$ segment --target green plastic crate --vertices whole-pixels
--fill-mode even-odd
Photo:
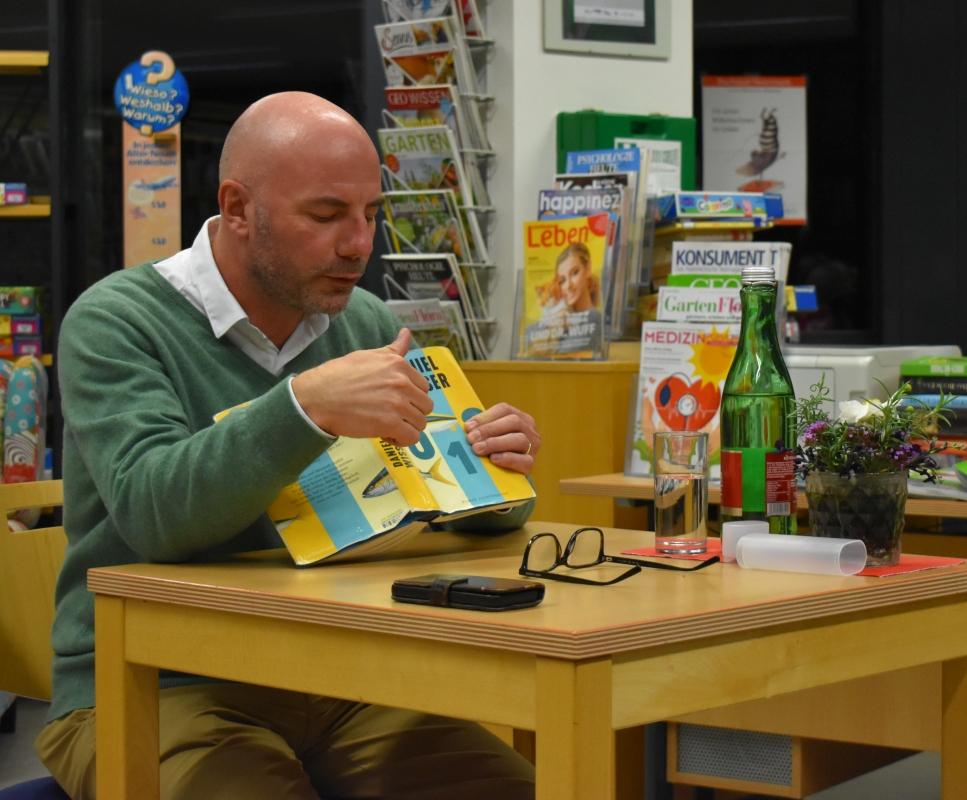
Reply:
[[[560,112],[557,117],[557,170],[562,173],[565,168],[567,151],[575,151],[612,148],[615,137],[634,137],[673,140],[682,142],[682,190],[696,190],[696,122],[694,118],[680,118],[657,114],[645,115],[620,114],[594,110],[575,112]]]

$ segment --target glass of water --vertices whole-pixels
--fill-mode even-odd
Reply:
[[[668,431],[654,433],[653,448],[654,502],[655,512],[655,547],[658,552],[668,554],[693,554],[706,552],[709,465],[708,460],[708,435],[703,432],[687,432]]]

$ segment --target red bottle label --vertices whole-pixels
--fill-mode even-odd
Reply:
[[[743,504],[742,450],[722,450],[720,463],[721,467],[721,510],[723,514],[734,516],[741,516]]]
[[[766,465],[766,484],[765,488],[766,516],[784,516],[796,514],[795,456],[792,450],[769,453],[765,456]]]

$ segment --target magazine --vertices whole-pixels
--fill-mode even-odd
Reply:
[[[607,283],[603,286],[606,333],[620,332],[623,311],[624,293],[615,289],[626,273],[627,255],[627,221],[621,217],[624,205],[624,188],[617,186],[563,190],[565,189],[544,189],[539,192],[538,220],[592,215],[604,212],[610,214],[611,226],[608,242],[606,275]]]
[[[462,39],[456,35],[453,17],[441,17],[429,19],[389,23],[374,26],[375,33],[382,56],[387,85],[392,86],[453,84],[464,94],[477,94],[475,73],[466,47]]]
[[[412,333],[414,342],[420,347],[442,346],[448,348],[459,361],[473,360],[474,356],[472,351],[466,326],[457,301],[441,301],[437,299],[422,299],[420,300],[387,300],[386,305],[403,327],[407,327]]]
[[[738,344],[739,324],[645,322],[642,326],[640,371],[626,456],[625,474],[645,476],[652,474],[652,442],[655,431],[705,431],[709,437],[708,447],[711,479],[720,479],[720,454],[719,409],[722,390]]]
[[[493,153],[478,105],[479,99],[461,96],[451,84],[433,86],[389,86],[384,89],[385,108],[382,115],[388,127],[415,127],[439,125],[446,125],[453,130],[455,140],[461,152],[480,153]]]
[[[670,270],[672,276],[712,277],[717,276],[740,276],[744,266],[773,266],[778,284],[786,285],[791,255],[792,245],[786,242],[717,241],[688,240],[672,242]],[[673,285],[714,285],[710,283],[698,284],[691,279],[687,282],[668,280]]]
[[[620,309],[620,313],[611,316],[610,338],[617,338],[625,333],[637,304],[636,299],[639,292],[636,275],[632,265],[639,263],[641,254],[640,226],[636,226],[634,219],[633,199],[635,188],[635,178],[631,173],[623,172],[612,173],[558,174],[555,179],[555,189],[568,191],[581,190],[596,190],[604,188],[620,188],[624,194],[620,214],[621,234],[624,239],[625,258],[617,260],[612,278],[612,301],[614,309]]]
[[[417,127],[446,125],[452,129],[458,147],[462,148],[468,146],[467,128],[463,118],[459,96],[451,84],[424,86],[388,86],[384,88],[385,116],[394,127]]]
[[[484,38],[483,27],[480,14],[475,0],[382,0],[386,22],[423,19],[430,17],[454,16],[466,37],[474,39]],[[459,15],[454,13],[457,7],[460,11]]]
[[[385,440],[339,437],[327,450],[307,467],[296,481],[283,489],[267,511],[296,564],[302,565],[361,557],[388,550],[421,532],[428,521],[444,521],[480,511],[514,507],[536,495],[526,476],[499,467],[473,453],[466,439],[465,422],[483,407],[452,354],[446,348],[433,347],[409,352],[406,359],[428,380],[433,407],[417,445],[402,448]],[[216,421],[235,411],[238,406],[216,416]]]
[[[630,177],[628,188],[630,203],[630,213],[628,217],[633,242],[637,245],[628,278],[637,287],[647,287],[650,283],[650,247],[646,248],[648,233],[646,229],[648,205],[647,194],[647,184],[649,165],[649,151],[635,148],[611,149],[567,152],[566,171],[571,174],[627,173]]]
[[[398,253],[453,253],[458,261],[470,261],[470,248],[455,205],[455,196],[451,190],[434,190],[430,191],[405,191],[385,192],[383,198],[384,219],[382,224],[388,250]]]
[[[603,287],[608,281],[605,274],[606,252],[610,222],[608,213],[595,216],[524,222],[524,262],[518,294],[517,327],[515,357],[521,359],[604,359],[607,354],[607,339],[604,334]]]
[[[452,254],[391,254],[381,256],[382,280],[387,299],[408,300],[433,299],[458,302],[467,325],[470,340],[476,357],[485,358],[486,352],[480,326],[490,322],[484,295],[477,279],[477,267],[460,267]]]
[[[658,321],[669,322],[741,322],[741,309],[740,288],[707,288],[691,286],[678,286],[668,285],[659,287],[657,317]]]
[[[377,139],[384,163],[382,167],[387,190],[428,190],[451,189],[455,194],[458,206],[473,206],[475,199],[454,141],[452,131],[446,126],[429,126],[418,128],[378,129]]]

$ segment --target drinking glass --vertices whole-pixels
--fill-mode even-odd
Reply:
[[[705,432],[655,432],[653,443],[653,458],[655,525],[655,547],[658,552],[668,554],[693,554],[706,552],[709,465],[707,452],[708,438]]]

